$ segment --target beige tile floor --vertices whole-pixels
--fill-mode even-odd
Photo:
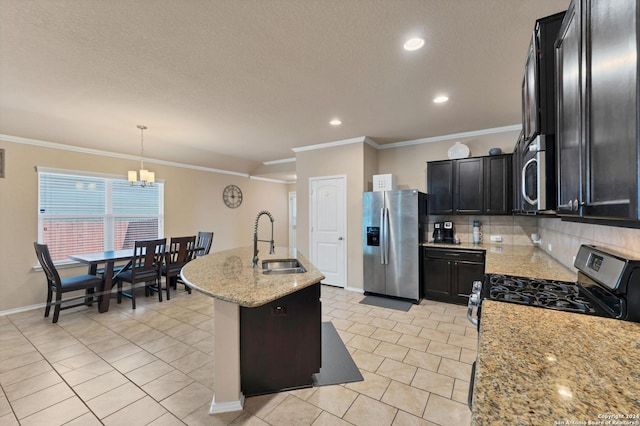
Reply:
[[[129,299],[118,305],[113,301],[109,313],[98,314],[93,306],[63,311],[57,325],[42,317],[43,309],[0,317],[0,425],[223,425],[232,424],[255,425],[469,425],[470,413],[466,403],[472,361],[476,358],[477,332],[466,320],[464,307],[428,301],[412,306],[408,313],[360,304],[361,294],[327,286],[322,286],[323,321],[332,321],[366,380],[361,382],[299,390],[245,399],[244,411],[212,416],[208,414],[213,384],[213,304],[210,298],[198,293],[174,292],[171,300],[160,303],[154,298],[138,298],[138,308],[132,311]]]

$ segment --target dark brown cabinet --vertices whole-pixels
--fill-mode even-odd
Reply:
[[[427,171],[428,179],[428,210],[429,214],[453,214],[453,166],[454,162],[450,160],[429,162]]]
[[[638,3],[633,1],[615,0],[573,0],[567,12],[556,45],[556,72],[558,83],[558,106],[557,135],[559,151],[558,172],[558,215],[599,219],[630,219],[636,221],[640,218],[639,194],[640,178],[638,163],[640,148],[638,131],[640,112],[638,93],[639,72],[636,60],[623,60],[619,58],[637,58],[640,38],[638,31]]]
[[[558,171],[558,202],[557,213],[565,215],[580,215],[582,199],[581,191],[582,147],[581,109],[580,105],[581,89],[581,46],[580,42],[581,22],[578,4],[572,3],[565,16],[556,44],[556,48],[557,100],[558,128],[556,132],[558,147],[557,153]]]
[[[454,160],[454,189],[453,193],[454,207],[455,214],[482,214],[483,210],[484,187],[483,176],[484,178],[483,168],[484,162],[481,156],[476,158],[471,158],[458,160]]]
[[[513,197],[512,154],[494,156],[478,157],[464,159],[429,162],[427,167],[429,201],[428,206],[429,214],[511,214]]]
[[[423,247],[423,285],[424,297],[428,299],[451,303],[466,305],[471,291],[473,281],[481,280],[484,273],[485,261],[485,250],[449,249]]]
[[[252,308],[240,307],[240,354],[241,390],[245,396],[257,395],[298,388],[308,387],[312,385],[312,375],[320,370],[321,362],[321,325],[320,282],[260,307]]]
[[[525,142],[523,131],[520,134],[512,155],[511,167],[512,171],[512,212],[515,214],[523,214],[522,185],[522,176],[521,172],[522,162],[522,155],[524,151]]]
[[[505,155],[484,157],[484,209],[483,213],[490,215],[509,214],[512,212],[513,200],[513,192],[512,188],[513,184],[512,173],[512,154]]]

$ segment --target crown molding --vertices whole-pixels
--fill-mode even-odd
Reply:
[[[379,144],[366,136],[359,137],[320,144],[305,146],[291,149],[296,153],[339,146],[357,143],[365,143],[378,150],[389,149],[435,142],[444,141],[454,139],[464,138],[514,131],[518,131],[522,128],[520,124],[485,129],[438,136],[400,142],[385,144]],[[269,163],[291,161],[290,158],[285,160],[277,160]]]
[[[366,136],[307,146],[292,148],[293,153],[303,152],[358,143],[365,143],[377,150],[390,149],[456,139],[521,130],[522,126],[518,124],[513,125],[451,134],[393,143],[381,145]],[[138,161],[140,157],[136,156],[86,148],[8,135],[0,134],[0,139],[9,142],[19,143],[88,154]],[[161,160],[145,158],[146,162],[151,163],[208,172],[245,177],[253,179],[276,183],[289,184],[294,182],[259,177],[244,173]],[[264,166],[284,163],[295,162],[296,157],[261,162]]]
[[[267,178],[256,176],[251,175],[250,174],[249,179],[262,181],[274,183],[288,184],[292,184],[297,182],[295,181],[288,181],[277,179]]]
[[[264,165],[273,165],[278,164],[291,162],[295,162],[296,160],[295,156],[290,158],[288,158],[277,160],[265,161],[261,163]]]
[[[494,128],[484,129],[466,132],[445,135],[425,138],[401,142],[393,143],[382,145],[378,145],[379,149],[388,149],[409,146],[455,139],[472,137],[506,132],[515,131],[520,131],[522,128],[521,124],[516,124],[514,125],[506,126]]]
[[[0,140],[16,143],[74,152],[123,159],[138,161],[140,160],[140,156],[131,155],[99,150],[80,147],[45,141],[20,137],[2,134],[0,134]],[[145,157],[144,162],[169,166],[215,173],[245,177],[250,177],[249,173],[244,173],[214,168],[193,165],[150,158]]]
[[[360,136],[360,137],[319,144],[312,145],[295,148],[291,148],[295,153],[300,152],[315,150],[358,143],[365,143],[379,150],[379,145],[372,140],[366,136]]]

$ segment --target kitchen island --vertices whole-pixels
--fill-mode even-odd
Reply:
[[[542,425],[579,424],[640,424],[640,324],[636,323],[508,303],[485,300],[482,306],[482,316],[473,397],[473,425],[520,424]]]
[[[283,328],[270,326],[264,322],[256,325],[256,321],[267,321],[271,318],[290,318],[289,323],[318,324],[317,340],[310,345],[301,345],[297,342],[299,350],[310,350],[314,353],[320,349],[320,317],[319,284],[324,277],[306,258],[297,251],[277,246],[273,255],[261,254],[261,260],[297,259],[307,272],[284,274],[264,274],[260,263],[254,268],[250,265],[253,252],[250,246],[212,253],[198,258],[184,266],[180,276],[188,286],[212,297],[214,301],[215,340],[214,345],[214,392],[210,414],[241,410],[244,402],[243,384],[255,390],[252,383],[256,372],[247,370],[244,366],[254,366],[266,362],[289,362],[285,359],[274,359],[272,348],[279,348],[286,343],[282,334],[272,335],[277,329],[279,334]],[[249,353],[241,354],[241,341],[249,343],[258,341],[269,352],[269,356],[260,356],[254,344]],[[308,327],[284,326],[284,333],[302,333],[301,338],[309,339]],[[261,371],[284,371],[276,366]],[[297,309],[295,303],[305,303],[304,309]],[[241,359],[251,357],[244,365]],[[317,320],[308,316],[317,314]],[[290,387],[297,387],[297,383],[292,383]],[[305,314],[304,318],[294,316]],[[287,351],[280,353],[287,357]],[[289,365],[291,371],[296,366]]]

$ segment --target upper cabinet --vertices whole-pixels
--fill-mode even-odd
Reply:
[[[428,162],[427,176],[428,182],[428,213],[433,214],[448,215],[453,213],[453,160],[445,160],[443,161]]]
[[[492,215],[497,214],[511,214],[513,203],[513,196],[512,187],[513,183],[512,176],[512,155],[491,156],[484,158],[484,214]]]
[[[558,79],[557,128],[557,139],[559,146],[558,171],[559,179],[558,214],[613,219],[640,219],[638,201],[639,178],[638,167],[638,115],[640,111],[638,104],[638,5],[636,1],[622,0],[573,0],[563,23],[556,45],[556,71]]]
[[[536,20],[527,52],[522,87],[522,131],[514,151],[517,161],[514,180],[517,191],[514,213],[534,214],[538,212],[552,211],[556,208],[557,196],[555,131],[556,133],[556,96],[554,44],[566,12],[561,12]]]
[[[455,214],[482,214],[483,210],[483,177],[484,179],[483,166],[484,164],[482,156],[477,158],[471,158],[454,160],[454,177],[453,206]]]
[[[522,113],[523,135],[525,140],[530,141],[539,134],[546,135],[555,133],[555,105],[554,60],[554,43],[561,25],[565,12],[562,12],[536,20],[525,63],[525,69],[522,86]]]
[[[581,201],[581,160],[582,148],[581,107],[582,77],[581,73],[582,53],[580,41],[581,27],[579,4],[572,3],[566,13],[556,44],[556,52],[557,110],[557,125],[556,139],[558,146],[557,152],[558,172],[558,213],[571,214],[578,214]]]
[[[512,154],[502,155],[430,162],[427,167],[429,201],[428,206],[429,214],[449,215],[454,214],[512,214]]]

